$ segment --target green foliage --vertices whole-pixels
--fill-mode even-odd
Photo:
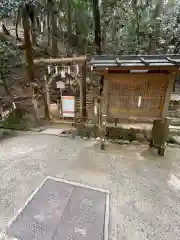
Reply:
[[[10,74],[13,69],[13,68],[20,67],[22,63],[22,57],[19,49],[14,48],[8,41],[2,41],[1,39],[0,44],[0,83],[6,79]]]
[[[18,108],[18,109],[13,110],[9,115],[4,121],[3,124],[3,128],[8,129],[14,129],[25,130],[26,128],[26,124],[25,115],[26,115],[28,111],[27,110]]]
[[[0,20],[2,20],[10,17],[14,15],[15,16],[18,11],[19,7],[24,5],[27,4],[39,8],[37,7],[42,7],[44,6],[43,1],[37,0],[1,0],[0,3]]]
[[[10,129],[0,129],[0,140],[10,136],[14,136],[15,135],[15,131],[14,131]]]
[[[17,11],[19,6],[21,3],[21,1],[17,0],[2,0],[0,3],[0,20],[4,19],[5,18],[10,17],[11,14],[16,12]]]
[[[179,52],[180,48],[178,41],[180,33],[180,1],[166,1],[170,4],[164,4],[164,1],[145,1],[140,0],[136,1],[118,0],[100,0],[101,24],[102,36],[104,47],[104,53],[138,54],[139,53],[156,53],[156,50],[161,53],[168,53]],[[94,26],[92,6],[92,0],[71,0],[71,19],[72,33],[78,37],[80,42],[84,38],[89,44],[94,45]],[[35,7],[37,15],[43,20],[51,10],[48,7],[47,0],[28,0],[24,1],[18,0],[4,0],[0,5],[0,19],[6,18],[15,13],[20,5],[20,4],[25,3],[31,4]],[[58,21],[60,25],[59,30],[65,33],[68,31],[68,0],[54,0]],[[59,37],[66,45],[66,37],[61,33],[59,33]],[[45,34],[47,37],[47,30]]]
[[[4,129],[2,132],[2,133],[4,137],[8,136],[12,136],[14,133],[15,132],[10,129]]]
[[[0,41],[0,60],[5,62],[6,63],[11,65],[8,67],[12,67],[15,66],[16,62],[20,63],[22,59],[21,58],[21,54],[19,49],[14,47],[15,46],[11,46],[13,45],[7,41],[1,40]],[[17,59],[16,60],[16,61],[13,60]]]

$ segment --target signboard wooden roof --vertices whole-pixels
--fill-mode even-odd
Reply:
[[[93,56],[91,61],[90,62],[91,66],[96,69],[105,69],[107,70],[116,68],[121,69],[165,69],[169,70],[171,69],[175,69],[179,71],[180,65],[180,55],[126,55],[115,56],[117,55],[113,56]]]

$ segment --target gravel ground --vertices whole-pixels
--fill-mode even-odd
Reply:
[[[148,150],[148,146],[136,144],[132,145],[125,145],[107,144],[107,151],[101,152],[98,143],[94,141],[84,140],[77,138],[74,140],[36,133],[26,133],[13,138],[4,140],[0,142],[0,228],[3,229],[22,206],[27,198],[39,185],[46,176],[53,176],[94,186],[110,190],[111,194],[110,205],[110,240],[161,239],[180,239],[180,152],[179,148],[168,147],[164,158],[158,156],[154,149]]]

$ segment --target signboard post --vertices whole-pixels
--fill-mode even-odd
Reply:
[[[57,88],[61,89],[60,90],[60,98],[61,98],[60,103],[60,107],[59,108],[58,106],[58,111],[59,109],[61,114],[63,117],[62,103],[62,89],[66,88],[65,87],[65,83],[61,81],[57,81],[59,82],[56,82]],[[59,102],[58,105],[59,106]]]

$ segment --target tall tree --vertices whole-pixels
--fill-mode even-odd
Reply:
[[[72,5],[71,0],[67,0],[67,4],[68,20],[68,28],[67,26],[68,34],[68,50],[67,50],[69,57],[71,54],[71,47],[72,31]]]
[[[57,19],[57,14],[58,12],[56,8],[56,4],[55,0],[47,0],[47,8],[50,14],[51,24],[52,41],[52,55],[53,57],[57,57],[58,55],[58,39],[57,41],[58,36]]]
[[[99,2],[99,0],[93,0],[93,9],[94,21],[94,25],[95,41],[96,48],[96,52],[99,56],[102,52],[101,47],[101,32],[100,17]]]
[[[24,36],[24,41],[25,51],[26,59],[27,67],[26,65],[27,73],[27,74],[29,82],[33,82],[34,80],[34,71],[33,56],[33,52],[31,39],[30,34],[30,24],[29,20],[30,16],[30,11],[31,7],[30,3],[25,3],[21,5],[22,17],[23,24]]]

